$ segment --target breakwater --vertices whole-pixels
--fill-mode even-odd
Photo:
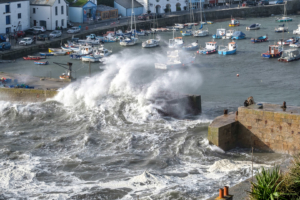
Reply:
[[[252,17],[268,17],[274,14],[274,15],[283,14],[284,10],[284,5],[270,5],[268,6],[246,7],[210,11],[208,10],[204,12],[205,20],[217,20],[229,18],[232,16],[245,18]],[[59,47],[66,42],[71,39],[72,35],[68,35],[61,38],[43,42],[42,44],[37,44],[11,50],[7,51],[0,52],[0,59],[4,59],[4,60],[17,58],[42,51],[44,51],[52,47]],[[128,24],[118,25],[101,27],[93,29],[87,30],[83,30],[79,33],[74,35],[74,37],[84,39],[88,35],[92,33],[99,35],[104,33],[107,31],[112,31],[120,29],[124,31],[128,29]],[[167,17],[158,19],[158,23],[159,27],[170,26],[175,24],[173,23],[183,23],[190,22],[190,17],[189,13],[184,15],[170,15]],[[300,1],[288,1],[286,6],[288,14],[296,14],[300,5]],[[137,21],[137,29],[149,29],[151,25],[151,21]],[[195,13],[194,16],[195,21],[199,21],[200,17],[199,13]]]
[[[46,101],[47,98],[53,98],[56,94],[57,96],[58,91],[54,90],[40,89],[36,89],[16,88],[0,88],[0,94],[1,92],[0,99],[2,101],[9,101],[28,102],[41,102]]]
[[[300,135],[299,129],[300,121],[300,107],[291,107],[283,108],[279,105],[269,104],[263,104],[263,106],[252,105],[247,107],[239,107],[236,113],[225,114],[216,118],[209,127],[208,132],[208,141],[226,151],[236,147],[249,148],[253,147],[261,150],[278,153],[288,154],[292,155],[300,151],[299,141]]]

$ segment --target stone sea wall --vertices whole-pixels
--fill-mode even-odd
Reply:
[[[0,100],[5,101],[10,101],[29,102],[42,102],[46,100],[48,98],[52,98],[59,92],[55,90],[48,90],[34,89],[14,88],[0,88]]]

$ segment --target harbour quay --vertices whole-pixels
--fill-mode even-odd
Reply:
[[[300,147],[299,143],[300,135],[299,129],[300,123],[300,107],[289,106],[264,103],[260,105],[251,105],[247,107],[239,107],[237,112],[225,114],[214,119],[208,128],[208,139],[210,143],[215,145],[226,151],[237,147],[246,148],[253,148],[264,151],[293,155],[300,151]]]
[[[88,24],[84,27],[82,27],[80,32],[76,34],[64,34],[61,38],[57,39],[53,39],[50,41],[46,41],[42,43],[34,44],[29,46],[15,47],[10,50],[0,52],[0,59],[6,60],[13,59],[28,55],[33,54],[45,49],[59,47],[64,43],[65,43],[73,37],[78,38],[85,39],[86,35],[93,34],[99,35],[110,31],[122,30],[123,32],[129,28],[129,23],[112,23],[112,25],[98,27],[95,25],[88,25]],[[282,14],[284,11],[284,5],[280,4],[272,5],[250,7],[237,7],[228,9],[212,10],[207,10],[203,12],[207,20],[217,21],[228,20],[233,16],[236,18],[261,17],[268,17],[272,15]],[[166,26],[172,26],[176,23],[185,23],[189,21],[191,16],[188,12],[187,14],[170,14],[163,18],[157,19],[159,26],[163,27]],[[286,9],[289,14],[297,14],[300,9],[300,2],[296,0],[291,1],[286,1]],[[152,25],[151,21],[147,20],[145,21],[137,21],[136,23],[137,29],[149,29]],[[194,17],[195,21],[200,21],[200,16],[198,12],[194,12]]]

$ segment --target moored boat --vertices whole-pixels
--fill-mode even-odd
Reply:
[[[132,46],[137,44],[137,40],[139,39],[133,37],[131,38],[126,38],[122,40],[120,40],[120,45],[123,46]]]
[[[68,52],[61,51],[59,52],[53,52],[53,55],[56,56],[62,56],[70,53]]]
[[[246,30],[256,30],[260,29],[261,24],[255,23],[257,24],[253,24],[247,27],[246,26]]]
[[[260,36],[256,38],[251,38],[251,42],[254,43],[267,42],[268,40],[268,35],[263,35],[265,36]]]
[[[196,42],[194,42],[188,45],[182,47],[183,50],[190,51],[196,51],[199,47],[198,41]]]
[[[293,34],[297,35],[300,34],[300,25],[299,23],[298,28],[299,29],[293,30]]]
[[[42,58],[39,56],[26,56],[28,57],[23,57],[24,60],[39,60]]]
[[[95,57],[92,55],[85,55],[87,56],[82,56],[81,60],[84,62],[102,62],[101,58],[99,57]]]
[[[194,33],[190,30],[185,30],[187,31],[181,31],[183,37],[184,36],[192,36],[193,34]]]
[[[281,57],[277,59],[279,60],[277,61],[285,62],[289,62],[299,60],[300,58],[299,50],[297,49],[287,49],[289,50],[284,50],[282,53]]]
[[[279,27],[275,28],[275,32],[279,33],[283,32],[287,32],[288,31],[288,27],[285,27],[284,23],[283,25],[279,25]]]
[[[246,39],[246,35],[244,33],[240,31],[236,31],[232,34],[232,38],[231,39],[235,40]]]
[[[43,52],[38,53],[41,55],[39,56],[54,56],[54,54],[53,53]]]
[[[222,39],[223,35],[224,37],[226,33],[226,29],[220,28],[222,29],[218,29],[216,30],[216,34],[211,36],[213,37],[211,38],[218,39]]]
[[[297,43],[298,41],[298,39],[296,39],[292,37],[292,38],[285,40],[281,40],[277,42],[278,45],[287,46],[291,44]]]
[[[183,44],[183,42],[182,37],[176,37],[172,39],[169,39],[169,48],[182,48]]]
[[[288,45],[293,48],[300,48],[300,43],[298,42],[296,43]]]
[[[159,46],[160,40],[158,39],[149,39],[147,40],[142,43],[142,47],[147,48],[149,48]]]
[[[211,42],[206,42],[206,44],[205,48],[200,47],[199,51],[196,53],[203,54],[212,54],[217,52],[217,48],[218,48],[217,42],[213,41]]]
[[[202,37],[210,35],[209,34],[209,33],[208,29],[204,30],[203,28],[203,24],[202,23],[199,29],[200,30],[197,30],[193,31],[193,36],[196,37]]]
[[[279,58],[282,54],[282,46],[278,45],[269,45],[269,51],[265,52],[267,53],[262,53],[261,56],[265,58]]]
[[[283,17],[279,18],[276,19],[277,22],[287,22],[292,21],[292,18],[288,17],[287,16],[286,4],[284,4],[284,13]]]
[[[219,46],[218,53],[218,54],[229,55],[236,54],[236,44],[235,42],[232,42],[228,43],[228,46]]]
[[[226,32],[224,36],[222,36],[222,39],[231,39],[232,36],[235,31],[236,30],[230,29],[228,30],[226,30]]]
[[[235,19],[231,19],[231,23],[230,21],[229,26],[232,27],[239,26],[240,24],[240,22],[239,21]]]
[[[41,65],[48,65],[50,63],[47,61],[44,62],[40,61],[34,61],[34,64]]]

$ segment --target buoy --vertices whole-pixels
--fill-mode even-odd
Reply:
[[[235,75],[238,77],[239,77],[239,74]]]

